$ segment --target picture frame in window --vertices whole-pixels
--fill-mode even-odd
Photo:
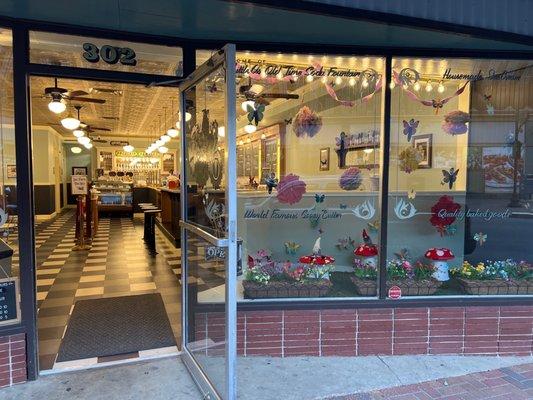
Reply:
[[[422,161],[419,164],[419,169],[429,169],[433,168],[432,139],[433,134],[426,134],[422,135],[418,135],[413,137],[413,147],[417,149],[422,153],[423,157]]]
[[[330,147],[325,147],[327,148],[322,148],[320,149],[319,170],[322,171],[329,171],[330,167]]]
[[[72,175],[87,175],[87,167],[79,167],[76,166],[72,167]]]
[[[6,172],[7,178],[16,178],[17,176],[16,169],[16,165],[14,164],[7,164],[6,167]]]

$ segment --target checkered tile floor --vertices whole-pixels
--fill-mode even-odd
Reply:
[[[89,250],[81,251],[72,250],[75,243],[75,214],[71,209],[52,220],[39,223],[36,229],[38,322],[40,370],[52,369],[75,301],[83,299],[110,297],[159,292],[162,296],[177,342],[180,343],[181,326],[181,298],[179,281],[181,277],[181,250],[175,248],[158,232],[156,242],[158,254],[154,257],[149,254],[142,240],[142,215],[133,219],[125,218],[101,218],[98,231]]]

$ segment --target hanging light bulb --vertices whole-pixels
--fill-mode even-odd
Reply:
[[[429,80],[426,85],[425,87],[425,91],[427,92],[431,92],[433,90],[433,86],[431,85],[431,81]]]
[[[159,139],[155,141],[155,145],[156,147],[160,147],[164,145],[166,143],[164,142],[160,139]]]
[[[340,85],[342,83],[342,79],[341,77],[337,77],[335,80],[335,84]]]
[[[221,137],[225,137],[225,127],[223,126],[219,126],[218,129],[218,136]]]
[[[354,86],[356,82],[354,78],[353,77],[349,79],[349,84],[350,86]]]
[[[247,100],[242,102],[241,107],[243,111],[248,112],[248,106],[252,107],[252,109],[255,109],[255,102],[252,100]]]
[[[314,76],[312,75],[307,75],[306,78],[306,82],[312,82],[314,80]]]
[[[171,139],[171,137],[165,134],[160,137],[160,140],[164,143],[168,143]]]
[[[84,136],[85,136],[85,132],[84,131],[80,129],[77,129],[73,131],[73,135],[78,138]]]
[[[248,137],[246,141],[247,143],[251,143],[251,139]]]
[[[389,85],[389,87],[391,90],[395,88],[395,82],[393,81],[391,81]]]
[[[283,73],[280,71],[276,76],[276,77],[278,80],[282,80],[283,78]]]
[[[365,77],[362,82],[362,86],[363,88],[367,88],[369,85],[367,78]]]
[[[126,152],[130,153],[134,150],[134,146],[133,146],[129,144],[124,146],[123,145],[123,150]]]
[[[150,147],[149,147],[145,150],[146,154],[151,154],[154,150]]]
[[[80,125],[80,121],[76,118],[74,117],[69,114],[69,115],[61,120],[61,125],[65,128],[70,130],[74,130],[78,128]]]
[[[420,89],[420,84],[417,80],[413,86],[413,88],[415,91],[419,91]]]
[[[261,70],[260,77],[263,79],[265,79],[267,76],[266,70],[262,69],[264,70]]]
[[[64,101],[61,97],[57,98],[58,97],[53,97],[51,101],[48,104],[48,109],[52,112],[56,114],[60,114],[66,110],[66,105]]]
[[[162,154],[166,153],[168,152],[168,148],[164,146],[160,146],[158,149],[158,151]]]
[[[91,139],[89,137],[85,136],[81,137],[80,137],[77,139],[78,143],[79,143],[83,145],[87,144],[91,142]]]
[[[84,143],[84,147],[87,149],[91,149],[93,146],[94,145],[90,142],[85,144]]]
[[[437,89],[439,93],[443,93],[445,90],[445,88],[442,82],[443,81],[441,81],[438,86],[438,89]]]
[[[249,134],[254,133],[257,129],[258,128],[254,125],[252,124],[248,124],[244,126],[244,128],[245,132]]]
[[[262,140],[266,139],[266,135],[264,133],[261,135],[261,139],[264,139]]]
[[[72,147],[70,148],[72,149],[70,149],[72,153],[77,154],[81,153],[82,149],[80,147],[76,146]]]
[[[243,140],[241,140],[237,143],[241,146],[244,144]]]

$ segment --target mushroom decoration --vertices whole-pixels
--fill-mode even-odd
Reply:
[[[335,260],[333,257],[321,254],[321,249],[320,245],[321,241],[320,235],[315,242],[313,247],[312,254],[307,256],[303,256],[299,258],[299,262],[304,264],[317,265],[327,265],[332,264]]]
[[[441,281],[449,281],[449,271],[448,260],[455,258],[453,254],[450,249],[444,248],[431,248],[425,252],[425,257],[433,261],[432,264],[434,266],[435,270],[432,275],[436,280]]]
[[[377,267],[377,259],[378,251],[377,246],[373,244],[370,237],[364,228],[362,232],[363,241],[354,251],[354,255],[358,258],[363,262],[373,267]]]

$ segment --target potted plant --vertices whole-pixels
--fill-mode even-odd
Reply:
[[[440,286],[439,282],[431,276],[435,270],[434,266],[418,262],[414,264],[410,261],[406,250],[402,250],[394,259],[387,262],[387,280],[386,284],[387,288],[394,286],[400,287],[403,296],[422,295],[433,295]],[[354,274],[351,279],[358,294],[368,296],[376,295],[377,291],[377,268],[371,264],[357,260],[355,265]]]
[[[461,267],[454,268],[449,271],[456,283],[464,293],[474,295],[497,295],[520,294],[533,294],[533,272],[532,265],[525,261],[517,262],[511,259],[507,259],[502,261],[493,261],[479,262],[475,266],[469,262],[465,260]]]

